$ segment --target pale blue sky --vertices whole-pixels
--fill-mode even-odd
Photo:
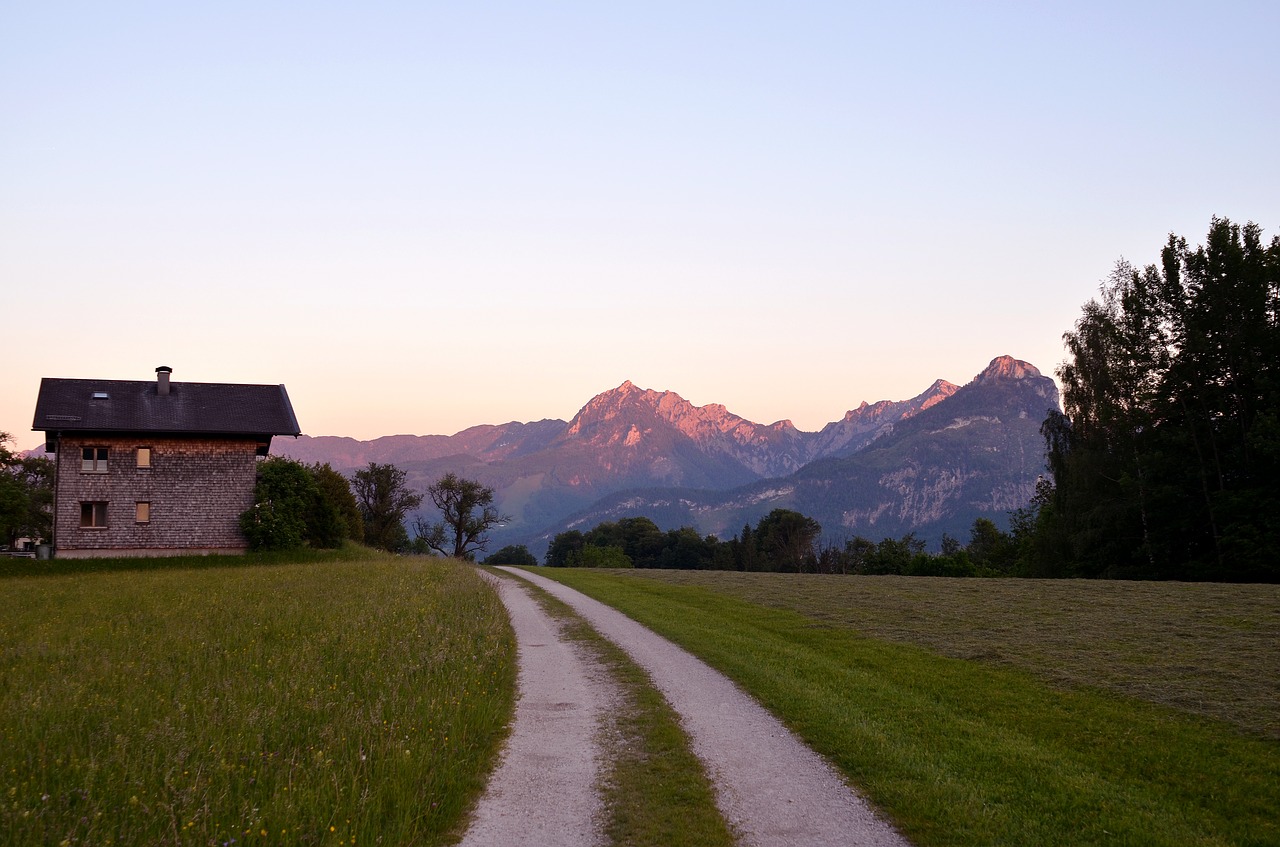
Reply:
[[[0,426],[31,447],[30,419],[40,376],[150,379],[157,364],[175,367],[174,380],[285,382],[307,434],[451,433],[472,424],[570,416],[593,395],[628,380],[766,423],[785,417],[814,430],[865,400],[908,398],[939,377],[964,383],[998,354],[1016,355],[1051,373],[1063,357],[1060,338],[1119,257],[1152,263],[1170,230],[1199,242],[1214,214],[1280,231],[1280,57],[1280,3],[409,3],[0,3],[0,277],[5,307]]]

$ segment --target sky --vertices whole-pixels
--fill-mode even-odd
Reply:
[[[939,378],[963,384],[999,355],[1015,355],[1051,374],[1065,357],[1060,339],[1119,259],[1153,264],[1170,232],[1200,244],[1214,215],[1280,232],[1280,3],[1264,2],[598,2],[0,2],[0,426],[24,449],[42,441],[30,428],[40,377],[148,379],[164,364],[178,381],[284,383],[307,435],[449,434],[476,424],[572,417],[591,397],[627,381],[766,423],[784,418],[813,431],[864,401],[911,398]]]

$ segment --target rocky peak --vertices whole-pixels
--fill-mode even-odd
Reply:
[[[660,392],[638,387],[628,380],[616,388],[598,395],[586,404],[572,420],[566,432],[568,437],[577,436],[596,429],[603,423],[617,419],[619,425],[648,427],[658,420],[697,440],[709,433],[725,433],[746,422],[728,411],[723,405],[694,406],[676,393],[668,391]]]
[[[943,379],[938,379],[924,392],[910,402],[916,407],[915,411],[922,411],[946,399],[959,390],[960,386]]]
[[[790,420],[781,420],[767,426],[754,423],[732,413],[722,404],[694,405],[672,391],[659,392],[638,387],[628,381],[616,388],[596,396],[579,411],[557,442],[585,444],[600,449],[623,451],[612,462],[616,465],[649,461],[668,461],[670,456],[693,449],[716,462],[729,464],[756,477],[789,473],[811,458],[807,447],[806,434],[798,431]]]
[[[1003,379],[1012,380],[1042,377],[1040,371],[1034,366],[1024,361],[1016,359],[1007,355],[996,357],[980,374],[973,379],[976,384],[991,380]]]

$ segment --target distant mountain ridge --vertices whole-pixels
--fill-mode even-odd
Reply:
[[[514,457],[545,448],[562,432],[565,422],[560,420],[544,420],[530,423],[511,422],[499,425],[478,425],[451,435],[400,435],[384,436],[365,441],[343,436],[300,436],[293,442],[278,441],[273,446],[272,454],[284,455],[306,462],[327,462],[337,469],[365,467],[369,462],[390,463],[435,459],[457,455],[466,455],[492,461]]]
[[[529,541],[535,546],[574,515],[613,514],[620,508],[671,512],[661,526],[678,519],[708,533],[741,529],[723,521],[735,511],[719,493],[744,492],[782,480],[795,491],[810,491],[816,473],[851,474],[840,462],[905,441],[956,442],[955,433],[995,429],[1008,436],[988,447],[996,452],[1014,450],[1036,456],[1030,482],[1021,468],[1011,479],[965,476],[967,486],[991,484],[987,507],[1026,495],[1044,463],[1038,428],[1050,408],[1058,408],[1057,387],[1031,364],[1001,355],[964,387],[940,379],[911,400],[863,403],[817,432],[798,431],[788,419],[763,426],[733,414],[721,404],[695,406],[673,392],[643,389],[628,381],[589,400],[571,421],[550,420],[476,426],[450,436],[388,436],[367,441],[331,436],[277,439],[271,452],[308,462],[326,462],[347,473],[373,462],[396,464],[406,470],[409,483],[419,491],[449,470],[494,487],[499,507],[515,519],[494,537],[494,543]],[[862,526],[872,534],[890,525],[881,519],[858,521],[860,495],[832,478],[816,486],[841,491],[852,508],[839,510],[840,527]],[[926,525],[938,517],[925,508],[880,504],[870,511],[903,513],[902,525]],[[772,497],[760,493],[735,495],[794,508],[814,498]],[[698,505],[680,510],[657,506],[676,491],[700,493],[682,498]],[[1022,426],[1009,422],[1013,395],[1021,398]],[[946,421],[939,429],[927,431],[909,424],[913,419]],[[903,456],[914,465],[895,472],[921,474],[919,459]],[[827,528],[835,513],[824,505],[819,520]],[[863,490],[872,484],[865,471],[857,470]],[[899,497],[916,489],[900,485]],[[969,415],[953,412],[976,406]],[[985,425],[969,429],[980,418]]]
[[[882,401],[869,405],[865,401],[856,409],[849,411],[841,421],[830,423],[819,432],[815,450],[817,456],[826,456],[846,454],[862,448],[881,435],[891,431],[895,422],[911,417],[945,400],[958,390],[959,386],[939,378],[925,392],[907,401]]]

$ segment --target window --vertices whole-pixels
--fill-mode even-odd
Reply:
[[[149,469],[151,466],[151,447],[138,447],[136,450],[136,467],[139,469]]]
[[[136,504],[135,522],[140,523],[149,523],[150,519],[150,503],[146,501],[137,501]]]
[[[82,451],[82,472],[93,473],[107,473],[108,467],[108,447],[84,447]]]
[[[107,524],[107,503],[102,501],[87,501],[81,503],[81,514],[80,527],[85,528],[105,528]]]

